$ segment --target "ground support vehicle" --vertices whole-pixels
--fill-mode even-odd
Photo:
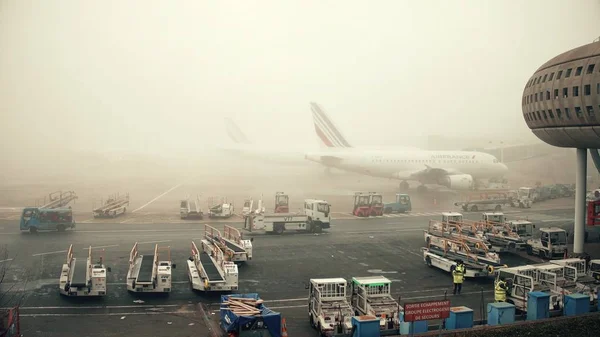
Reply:
[[[436,249],[445,249],[456,255],[462,256],[463,261],[470,257],[476,258],[480,262],[495,266],[502,266],[501,260],[498,254],[489,250],[486,245],[476,244],[474,249],[464,240],[452,238],[447,238],[436,236],[428,236],[426,239],[426,243],[429,248]]]
[[[474,212],[479,211],[488,210],[501,211],[503,206],[511,205],[511,200],[507,194],[508,193],[482,193],[475,197],[469,197],[466,201],[460,202],[455,202],[454,205],[460,207],[465,211],[472,211]]]
[[[382,216],[383,214],[384,206],[383,201],[383,197],[381,194],[374,192],[369,192],[369,216]]]
[[[462,260],[466,266],[465,275],[466,278],[474,278],[487,277],[493,275],[498,270],[507,266],[500,263],[498,258],[486,259],[478,254],[472,253],[467,245],[463,242],[456,240],[438,238],[439,241],[437,245],[431,244],[422,248],[424,262],[430,267],[436,267],[450,273],[458,260]]]
[[[281,314],[268,309],[256,293],[250,293],[248,294],[243,294],[221,295],[220,310],[220,326],[229,336],[244,337],[254,337],[258,336],[265,337],[282,337],[282,321]]]
[[[482,223],[480,224],[480,228],[489,242],[490,242],[494,251],[499,252],[516,252],[517,250],[524,249],[527,241],[520,237],[516,231],[514,231],[510,225],[506,223],[504,214],[500,212],[484,212],[482,215]]]
[[[506,302],[516,305],[516,309],[523,312],[527,312],[527,302],[529,293],[535,291],[545,292],[550,295],[549,310],[559,310],[562,306],[562,297],[561,293],[557,291],[556,282],[556,275],[542,270],[536,269],[534,266],[526,265],[524,266],[505,268],[499,270],[496,276],[496,281],[502,280],[508,283]]]
[[[384,203],[384,213],[388,214],[393,213],[400,213],[411,212],[412,208],[410,196],[407,194],[395,194],[395,202],[389,203]]]
[[[201,240],[201,250],[196,246],[195,242],[191,242],[191,257],[187,260],[188,270],[188,276],[193,290],[201,291],[230,291],[238,289],[238,269],[235,263],[225,259],[223,253],[217,246],[213,245],[207,240]]]
[[[474,228],[469,228],[469,224],[456,224],[445,222],[441,222],[433,220],[430,220],[428,229],[424,231],[424,237],[426,244],[429,244],[432,239],[435,240],[435,237],[447,238],[464,241],[467,245],[473,249],[485,249],[481,247],[487,247],[488,250],[491,249],[491,245],[486,238]]]
[[[253,210],[253,199],[245,199],[244,202],[242,209],[242,216],[244,217],[249,215]]]
[[[156,243],[153,255],[140,255],[138,252],[138,244],[136,241],[130,253],[129,264],[129,269],[127,275],[127,290],[133,292],[138,292],[167,293],[171,292],[172,271],[177,265],[172,263],[170,253],[170,246],[160,247]]]
[[[536,227],[533,223],[527,220],[518,219],[516,220],[512,220],[505,222],[510,228],[513,232],[517,233],[520,238],[526,242],[528,240],[533,238],[533,229]]]
[[[540,228],[541,237],[527,240],[525,249],[529,255],[537,255],[541,258],[546,259],[563,259],[567,249],[567,238],[566,231],[560,228],[554,227],[547,228]]]
[[[224,203],[209,207],[208,215],[210,219],[219,218],[228,218],[234,215],[234,208],[233,204],[225,202]]]
[[[276,192],[274,213],[288,213],[289,211],[289,197],[288,195],[283,193],[284,192]]]
[[[517,191],[517,199],[513,200],[513,204],[511,206],[522,208],[530,208],[533,203],[537,201],[538,194],[535,188],[529,187],[520,187]]]
[[[336,334],[352,332],[352,324],[351,319],[354,314],[353,310],[347,300],[346,293],[347,281],[343,278],[325,278],[323,279],[310,279],[308,286],[309,291],[308,302],[308,313],[311,326],[317,330],[323,336],[333,336]]]
[[[544,263],[533,265],[538,269],[555,275],[556,291],[565,295],[576,293],[587,295],[590,297],[590,304],[595,303],[597,294],[598,286],[592,278],[586,275],[579,278],[577,268],[566,264]]]
[[[354,204],[352,214],[357,217],[369,217],[370,213],[369,195],[367,193],[357,192],[356,192],[354,196]]]
[[[253,238],[249,239],[250,240],[244,239],[242,235],[238,229],[227,225],[224,225],[224,234],[223,239],[225,243],[228,247],[234,251],[233,258],[232,256],[231,261],[236,262],[242,262],[247,261],[252,259],[252,246]]]
[[[88,250],[88,256],[86,260],[75,258],[73,252],[73,245],[69,246],[66,262],[62,267],[61,275],[59,280],[60,288],[60,294],[68,296],[102,296],[106,295],[107,287],[107,272],[110,272],[110,268],[107,268],[103,263],[103,258],[101,255],[96,263],[93,259],[91,245]]]
[[[105,202],[101,202],[102,206],[97,208],[93,209],[93,214],[94,218],[114,218],[126,212],[127,206],[129,206],[129,194],[121,196],[117,194],[109,197]]]
[[[325,200],[306,199],[304,203],[304,214],[290,213],[280,213],[252,215],[245,218],[244,229],[251,231],[263,230],[267,233],[272,233],[281,234],[285,231],[306,231],[315,233],[319,233],[324,229],[329,229],[331,217],[330,206]]]
[[[369,315],[380,318],[380,329],[383,330],[399,329],[399,316],[400,306],[394,299],[391,294],[391,281],[383,276],[370,276],[368,277],[353,277],[351,283],[351,298],[350,302],[356,316]]]
[[[567,258],[569,259],[554,260],[548,261],[551,263],[567,266],[574,267],[577,271],[577,281],[582,283],[589,284],[600,284],[600,259],[590,259],[588,264],[584,258]]]
[[[201,210],[199,197],[197,197],[196,200],[192,201],[188,198],[181,200],[180,205],[180,219],[196,219],[203,220],[203,213]]]
[[[20,220],[20,231],[30,231],[31,233],[35,233],[39,231],[64,231],[67,229],[75,229],[76,224],[73,218],[73,214],[71,208],[54,208],[50,209],[40,208],[24,208]]]
[[[44,209],[48,209],[61,208],[65,207],[72,201],[73,201],[79,198],[74,191],[64,191],[66,192],[59,191],[55,191],[57,192],[50,193],[47,199],[46,198],[42,201],[42,205],[38,208]],[[35,204],[38,205],[38,203]]]

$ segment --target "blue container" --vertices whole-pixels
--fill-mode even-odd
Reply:
[[[527,311],[527,320],[535,320],[549,318],[549,307],[550,295],[546,293],[542,292],[528,292]]]
[[[352,325],[357,327],[352,337],[380,337],[380,319],[374,316],[353,316],[352,319]]]
[[[488,325],[495,326],[493,325],[498,325],[514,323],[515,319],[515,306],[512,304],[504,302],[498,302],[496,303],[489,303],[487,307],[488,317]]]
[[[400,334],[403,335],[407,335],[420,333],[424,333],[428,331],[428,322],[426,321],[404,322],[404,312],[400,312],[399,316],[400,324]]]
[[[590,306],[590,299],[589,295],[580,294],[576,293],[574,294],[566,295],[564,300],[563,313],[566,316],[574,316],[584,314],[589,312]]]
[[[473,314],[473,310],[467,307],[463,306],[456,307],[450,307],[450,313],[449,317],[446,321],[446,328],[449,330],[461,329],[472,328],[474,319]]]

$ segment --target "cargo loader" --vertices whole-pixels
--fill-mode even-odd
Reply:
[[[75,258],[73,252],[73,245],[70,245],[67,254],[66,264],[63,264],[60,279],[60,294],[67,296],[105,296],[107,289],[107,272],[111,272],[111,267],[107,268],[103,263],[103,256],[99,257],[98,261],[94,261],[92,254],[92,247],[90,246],[88,250],[88,256],[86,260]]]
[[[129,193],[121,196],[117,194],[118,195],[110,196],[105,202],[101,202],[103,206],[93,209],[93,214],[94,218],[114,218],[125,213],[129,204]]]
[[[172,271],[177,266],[171,262],[170,247],[160,247],[155,244],[154,255],[140,255],[138,252],[138,244],[136,241],[130,253],[129,264],[129,268],[127,276],[127,290],[133,292],[138,292],[167,293],[171,292]]]
[[[199,250],[194,241],[191,244],[191,257],[187,260],[188,270],[188,275],[192,288],[199,291],[234,291],[238,289],[238,269],[235,263],[225,259],[223,253],[217,246],[213,245],[207,240],[201,240],[201,246]]]

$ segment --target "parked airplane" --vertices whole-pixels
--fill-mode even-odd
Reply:
[[[322,108],[317,103],[310,103],[316,135],[325,149],[307,154],[306,159],[319,163],[325,166],[376,177],[402,180],[400,188],[404,190],[409,189],[408,181],[417,181],[422,184],[417,190],[426,191],[425,184],[443,185],[451,189],[463,190],[476,188],[483,179],[502,177],[509,169],[492,155],[486,153],[467,151],[432,151],[409,149],[378,149],[358,151],[352,147]]]

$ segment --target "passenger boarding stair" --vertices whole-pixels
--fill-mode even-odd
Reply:
[[[110,268],[106,268],[103,263],[103,258],[101,255],[98,262],[94,262],[92,254],[92,250],[91,246],[89,247],[87,260],[75,258],[73,252],[73,245],[69,246],[66,262],[62,267],[60,279],[60,294],[68,296],[102,296],[106,295],[106,285],[107,271],[110,272]]]
[[[38,208],[47,209],[59,208],[67,206],[70,202],[75,200],[79,197],[72,191],[61,192],[63,191],[57,191],[49,194],[48,199],[44,198],[44,204]]]
[[[96,218],[113,218],[125,213],[127,208],[129,205],[129,195],[128,193],[124,195],[119,195],[117,194],[109,197],[105,202],[100,202],[104,205],[93,210],[93,216]]]
[[[201,248],[200,250],[192,240],[191,247],[191,257],[187,260],[188,268],[188,275],[193,289],[201,291],[230,291],[238,289],[238,268],[234,262],[228,261],[224,258],[223,252],[218,246],[214,245],[208,240],[205,239],[201,241]]]
[[[136,241],[130,253],[129,265],[129,269],[127,277],[127,287],[129,291],[136,292],[152,292],[169,293],[171,290],[171,280],[172,269],[177,266],[171,262],[170,247],[160,247],[155,244],[154,255],[140,255],[138,252],[138,244]]]

